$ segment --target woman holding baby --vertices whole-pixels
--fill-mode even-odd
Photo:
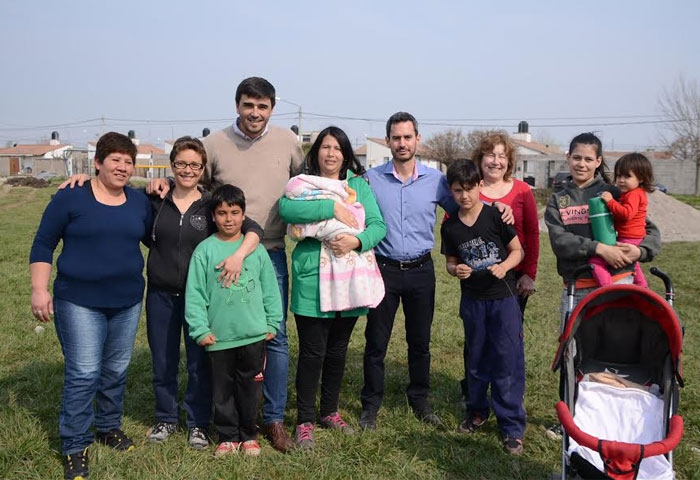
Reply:
[[[292,254],[292,287],[290,307],[295,316],[299,342],[299,351],[296,381],[297,399],[297,411],[296,444],[302,448],[314,448],[315,401],[319,380],[322,376],[319,426],[339,430],[347,434],[354,433],[337,411],[349,340],[358,317],[367,314],[369,303],[352,308],[356,304],[363,304],[362,295],[357,292],[332,292],[344,298],[343,308],[336,302],[321,298],[327,284],[353,286],[344,281],[328,282],[328,275],[338,275],[338,270],[327,274],[328,264],[366,265],[361,274],[377,270],[372,250],[386,234],[386,227],[375,199],[363,175],[364,169],[354,155],[350,141],[341,129],[332,126],[321,131],[306,157],[307,174],[292,179],[286,196],[279,200],[280,215],[290,226],[290,231],[307,229],[308,236],[302,237]],[[335,305],[336,310],[324,311],[322,305]],[[292,191],[291,184],[297,185],[293,192],[302,192],[295,196]],[[332,233],[322,237],[321,230]],[[352,276],[359,272],[342,272]]]

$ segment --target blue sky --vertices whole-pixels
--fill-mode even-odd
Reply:
[[[382,137],[385,118],[401,109],[417,116],[424,139],[436,132],[461,125],[464,130],[497,126],[514,132],[520,119],[529,121],[533,136],[565,145],[574,134],[592,130],[601,133],[607,148],[632,149],[660,143],[658,124],[608,125],[604,124],[659,121],[658,97],[664,87],[671,87],[679,75],[700,83],[700,1],[687,1],[488,2],[450,1],[272,1],[202,0],[184,5],[175,2],[126,0],[118,2],[5,0],[0,3],[0,92],[0,147],[9,142],[34,143],[59,130],[62,141],[80,145],[107,130],[135,130],[142,141],[157,143],[186,134],[199,134],[203,128],[220,129],[235,117],[234,90],[241,79],[254,75],[267,77],[275,86],[279,96],[302,106],[302,130],[318,130],[332,123],[346,130],[353,141],[362,142],[365,136]],[[279,102],[272,123],[285,127],[297,122],[297,106]]]

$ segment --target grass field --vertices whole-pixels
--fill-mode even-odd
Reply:
[[[417,479],[545,479],[560,467],[560,444],[545,437],[544,429],[554,423],[558,376],[548,369],[556,349],[561,284],[547,239],[543,238],[536,295],[529,302],[525,324],[527,383],[525,400],[528,417],[524,455],[513,459],[502,452],[493,417],[478,433],[468,437],[455,433],[462,414],[458,381],[463,375],[462,357],[463,331],[458,315],[459,283],[444,272],[444,259],[435,252],[437,279],[437,306],[433,329],[432,354],[432,404],[447,426],[441,431],[424,425],[412,416],[403,392],[408,376],[402,316],[398,316],[387,360],[387,391],[376,431],[344,437],[334,432],[318,431],[316,451],[281,455],[263,441],[263,455],[257,459],[230,458],[214,461],[211,450],[206,452],[188,450],[183,432],[161,446],[145,442],[145,432],[153,422],[153,396],[151,387],[150,360],[143,321],[139,331],[129,372],[123,429],[137,442],[137,450],[126,454],[95,445],[91,449],[91,479],[215,479],[222,478]],[[0,186],[0,266],[0,478],[34,479],[63,478],[57,429],[63,373],[62,356],[52,323],[43,334],[35,333],[36,320],[30,315],[28,253],[39,219],[53,189]],[[700,388],[697,381],[699,369],[697,332],[700,327],[700,282],[697,277],[700,243],[666,244],[654,264],[670,273],[677,290],[676,308],[685,326],[684,370],[687,386],[681,393],[680,411],[686,422],[686,434],[675,456],[677,476],[681,479],[700,478]],[[365,319],[361,319],[351,340],[346,377],[341,397],[341,412],[355,426],[361,410],[359,394],[362,383],[363,328]],[[295,419],[294,379],[296,354],[296,334],[293,320],[288,322],[291,350],[289,394],[286,422],[290,429]],[[653,289],[660,293],[662,283],[648,275]]]
[[[678,200],[686,203],[692,206],[697,209],[700,209],[700,196],[688,195],[680,195],[674,194],[673,197]]]

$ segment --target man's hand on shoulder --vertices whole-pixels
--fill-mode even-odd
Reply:
[[[77,185],[77,186],[82,187],[86,181],[90,181],[90,177],[85,174],[75,174],[70,177],[59,185],[57,189],[64,189],[67,187],[73,188]]]

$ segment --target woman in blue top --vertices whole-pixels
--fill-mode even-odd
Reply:
[[[65,360],[65,376],[59,425],[66,480],[83,478],[88,476],[88,446],[95,440],[123,452],[133,449],[134,445],[121,429],[126,373],[131,357],[140,314],[144,287],[143,269],[144,261],[139,244],[150,232],[152,218],[151,207],[145,194],[126,186],[133,172],[137,149],[129,138],[119,133],[111,132],[102,136],[97,143],[95,157],[96,177],[84,188],[59,190],[45,210],[30,253],[30,267],[32,287],[31,305],[34,316],[42,322],[49,322],[53,314],[57,334]],[[48,289],[54,249],[62,239],[63,247],[57,262],[57,275],[54,283],[53,299]],[[93,423],[97,431],[94,437],[90,429]]]
[[[185,289],[190,259],[196,246],[216,231],[209,204],[211,195],[200,188],[199,183],[207,163],[206,151],[200,139],[184,136],[176,140],[169,155],[173,176],[171,188],[165,198],[149,196],[154,218],[148,241],[149,253],[147,264],[148,287],[145,301],[147,336],[151,353],[156,423],[147,431],[147,440],[157,443],[165,441],[176,431],[180,415],[178,375],[179,371],[181,338],[184,327],[184,341],[186,357],[187,381],[181,407],[186,413],[186,423],[188,430],[188,443],[192,448],[200,449],[208,447],[208,430],[212,409],[210,364],[205,349],[194,342],[187,333],[184,311],[185,305]],[[229,271],[240,272],[245,257],[256,249],[264,230],[253,220],[246,216],[242,226],[243,242],[237,252],[219,263],[221,286],[228,288],[236,277],[224,277],[226,263]],[[82,185],[91,179],[86,175],[79,174],[73,176],[60,187]]]

